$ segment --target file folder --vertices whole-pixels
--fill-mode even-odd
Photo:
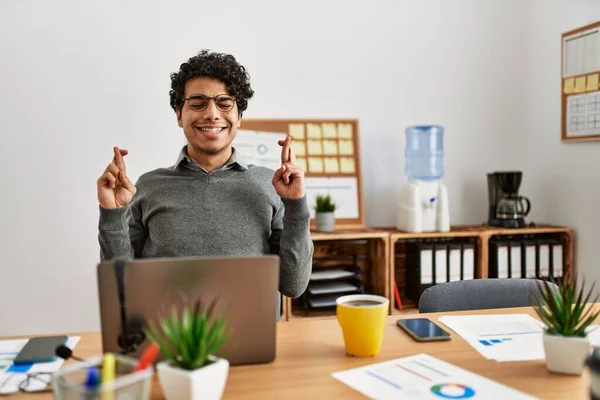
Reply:
[[[463,270],[461,258],[462,252],[460,243],[452,243],[448,245],[448,258],[447,260],[449,272],[448,282],[460,281],[462,278]]]
[[[521,242],[517,240],[511,240],[509,243],[508,261],[509,267],[509,278],[522,278],[524,275],[521,259],[522,255],[522,249]]]
[[[542,278],[546,278],[550,276],[550,243],[546,239],[542,239],[537,241],[537,260],[538,264],[537,269],[538,274],[537,277]]]
[[[420,285],[429,285],[433,283],[434,270],[433,263],[433,246],[424,244],[420,244],[417,246],[419,259],[418,266],[420,273]]]
[[[448,276],[447,253],[448,248],[446,244],[436,244],[434,247],[434,274],[435,278],[434,283],[437,284],[444,283],[448,282]]]
[[[406,290],[408,298],[417,303],[424,290],[433,285],[435,275],[434,260],[434,246],[429,243],[419,242],[407,243],[406,249],[407,253],[406,262]]]
[[[505,241],[497,239],[492,239],[489,243],[489,270],[488,275],[492,278],[509,278],[509,243]]]
[[[428,241],[408,243],[406,247],[407,254],[406,275],[406,287],[407,297],[416,303],[424,291],[431,286],[447,282],[475,278],[475,244],[454,240],[440,242]]]
[[[537,262],[537,257],[536,242],[529,240],[523,240],[522,243],[522,253],[521,253],[523,265],[525,272],[525,278],[534,278],[538,277]]]
[[[551,247],[550,256],[550,265],[551,273],[552,277],[557,278],[562,278],[563,274],[563,244],[558,240],[550,242]]]
[[[475,248],[474,244],[466,243],[462,245],[461,274],[461,279],[466,280],[471,280],[475,278]]]

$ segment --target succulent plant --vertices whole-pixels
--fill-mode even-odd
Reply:
[[[215,299],[205,311],[202,307],[199,299],[194,305],[185,304],[181,307],[173,306],[170,312],[158,317],[158,322],[150,321],[144,330],[148,338],[159,346],[162,354],[170,361],[172,365],[187,370],[194,370],[211,363],[209,356],[218,351],[226,342],[229,336],[226,330],[226,321],[222,318],[212,319],[212,314],[216,301]]]
[[[328,195],[317,195],[316,200],[316,206],[315,208],[316,212],[334,212],[336,208],[336,204],[334,203],[330,194],[326,194]]]
[[[546,333],[552,335],[558,335],[570,337],[586,337],[586,328],[593,323],[600,313],[600,311],[596,311],[592,304],[588,307],[588,303],[595,303],[598,299],[598,295],[590,301],[595,284],[595,282],[588,291],[585,287],[585,278],[581,283],[580,287],[576,277],[569,273],[560,280],[550,279],[537,282],[539,294],[533,298],[534,309],[546,327]]]

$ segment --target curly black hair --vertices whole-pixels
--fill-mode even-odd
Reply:
[[[170,106],[176,111],[181,110],[184,103],[184,91],[186,82],[192,79],[200,77],[207,77],[217,79],[225,84],[230,94],[235,97],[238,107],[238,111],[240,115],[246,110],[248,101],[254,94],[249,82],[250,77],[245,68],[231,55],[220,53],[211,52],[208,50],[201,50],[196,56],[189,58],[187,62],[181,64],[179,72],[171,74]]]

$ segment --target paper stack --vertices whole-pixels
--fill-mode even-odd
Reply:
[[[542,335],[544,324],[527,314],[506,314],[504,315],[479,315],[457,316],[443,316],[438,319],[459,335],[486,358],[495,360],[500,362],[513,361],[536,360],[545,358]]]

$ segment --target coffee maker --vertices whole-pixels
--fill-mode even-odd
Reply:
[[[526,226],[525,217],[530,213],[531,204],[529,199],[518,194],[522,178],[522,171],[502,171],[487,174],[488,184],[489,208],[488,225],[509,228],[517,228]]]

